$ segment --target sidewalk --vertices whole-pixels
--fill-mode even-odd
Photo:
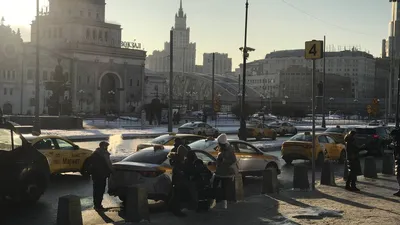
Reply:
[[[201,225],[205,224],[210,225],[219,225],[223,224],[238,225],[274,224],[278,225],[303,224],[351,224],[372,224],[395,225],[400,223],[400,198],[391,195],[397,190],[397,182],[394,176],[389,176],[379,175],[379,179],[365,179],[360,176],[359,187],[362,191],[358,193],[346,191],[343,187],[345,183],[341,180],[337,180],[338,186],[334,187],[318,185],[316,191],[297,191],[291,190],[283,191],[278,194],[268,195],[259,195],[248,198],[244,201],[236,204],[230,205],[227,210],[213,209],[205,213],[197,213],[189,211],[187,218],[177,218],[166,212],[150,213],[151,224],[159,225]],[[110,211],[100,214],[91,209],[83,211],[83,219],[85,225],[111,224],[131,224],[129,223],[124,223],[122,218],[118,214],[120,208],[115,208]],[[145,224],[150,222],[141,222]]]

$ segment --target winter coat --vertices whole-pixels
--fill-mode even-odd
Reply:
[[[349,172],[354,173],[357,175],[362,175],[362,171],[360,162],[359,157],[360,148],[356,145],[355,141],[354,136],[350,135],[346,135],[344,139],[346,143],[347,160],[348,168]]]
[[[113,170],[112,165],[110,158],[110,153],[106,150],[102,150],[104,149],[97,148],[91,155],[88,159],[87,158],[89,167],[88,171],[92,176],[95,180],[96,178],[100,179],[104,179],[110,176]]]
[[[215,174],[218,177],[232,177],[236,175],[239,171],[236,156],[232,147],[229,143],[224,145],[220,145],[220,152],[217,157],[217,166]]]

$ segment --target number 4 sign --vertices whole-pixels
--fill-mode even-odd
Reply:
[[[309,41],[305,42],[305,58],[308,59],[320,59],[324,57],[323,52],[323,41],[311,40],[313,41]]]

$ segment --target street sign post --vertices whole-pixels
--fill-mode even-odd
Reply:
[[[315,142],[315,87],[316,83],[315,82],[315,69],[316,71],[315,61],[316,59],[320,59],[324,57],[323,52],[323,41],[311,40],[313,41],[309,41],[305,42],[305,58],[307,59],[311,59],[312,61],[312,190],[315,190],[315,147],[316,149]]]

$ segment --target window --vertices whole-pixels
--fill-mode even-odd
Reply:
[[[16,73],[17,72],[13,70],[12,73],[12,79],[15,80]]]
[[[43,71],[43,75],[42,79],[45,81],[48,79],[48,75],[47,71]]]
[[[13,88],[10,88],[9,94],[12,95],[13,95]]]
[[[198,159],[202,160],[205,164],[207,164],[211,162],[215,162],[216,161],[212,158],[213,157],[203,152],[198,151],[194,151]]]
[[[137,82],[137,86],[140,86],[140,83],[138,79]]]
[[[190,144],[189,145],[191,149],[199,150],[203,150],[210,149],[211,146],[214,150],[216,146],[217,148],[217,142],[215,141],[210,140],[206,140],[200,139],[202,140],[198,140]]]
[[[235,143],[231,145],[234,147],[234,148],[236,152],[252,154],[256,154],[258,151],[255,150],[252,146],[242,143]]]
[[[103,39],[103,32],[101,31],[99,31],[98,39],[101,40]]]
[[[161,150],[155,151],[153,149],[145,150],[145,149],[131,155],[121,161],[134,162],[146,163],[155,164],[161,164],[165,161],[167,160],[167,156],[168,152],[166,151]]]
[[[165,144],[174,138],[174,136],[170,135],[163,135],[161,136],[160,136],[156,138],[151,141],[152,144],[159,144],[163,145]]]
[[[80,16],[83,17],[83,11],[81,9],[80,14]]]
[[[21,146],[22,146],[22,140],[20,136],[14,132],[13,133],[14,145],[14,149],[12,145],[12,140],[11,131],[7,129],[0,128],[0,151],[11,151]]]
[[[39,150],[51,150],[56,149],[56,148],[53,141],[50,139],[43,139],[39,141],[34,144],[33,147]]]
[[[106,30],[104,34],[105,39],[106,43],[108,40],[108,32]]]
[[[100,19],[100,15],[98,11],[96,14],[96,19]]]
[[[133,81],[134,80],[130,79],[130,84],[131,88],[133,85]]]
[[[62,38],[63,34],[63,30],[60,26],[60,28],[58,28],[59,36],[59,38]]]
[[[57,29],[55,28],[53,28],[53,38],[57,38]]]
[[[87,84],[91,83],[90,82],[90,76],[87,76]]]
[[[2,94],[7,95],[7,88],[4,88],[4,93]]]
[[[88,17],[91,17],[91,12],[89,10],[88,15]]]
[[[337,143],[336,142],[335,140],[328,136],[326,136],[326,137],[328,141],[328,143],[333,144]]]
[[[11,78],[11,71],[7,71],[7,80],[10,80]]]
[[[328,143],[328,141],[326,137],[327,136],[319,136],[318,138],[318,142],[321,143]]]
[[[90,39],[90,29],[87,29],[86,32],[86,39]]]
[[[61,139],[55,139],[58,145],[59,149],[64,150],[74,150],[74,146],[68,142]]]

